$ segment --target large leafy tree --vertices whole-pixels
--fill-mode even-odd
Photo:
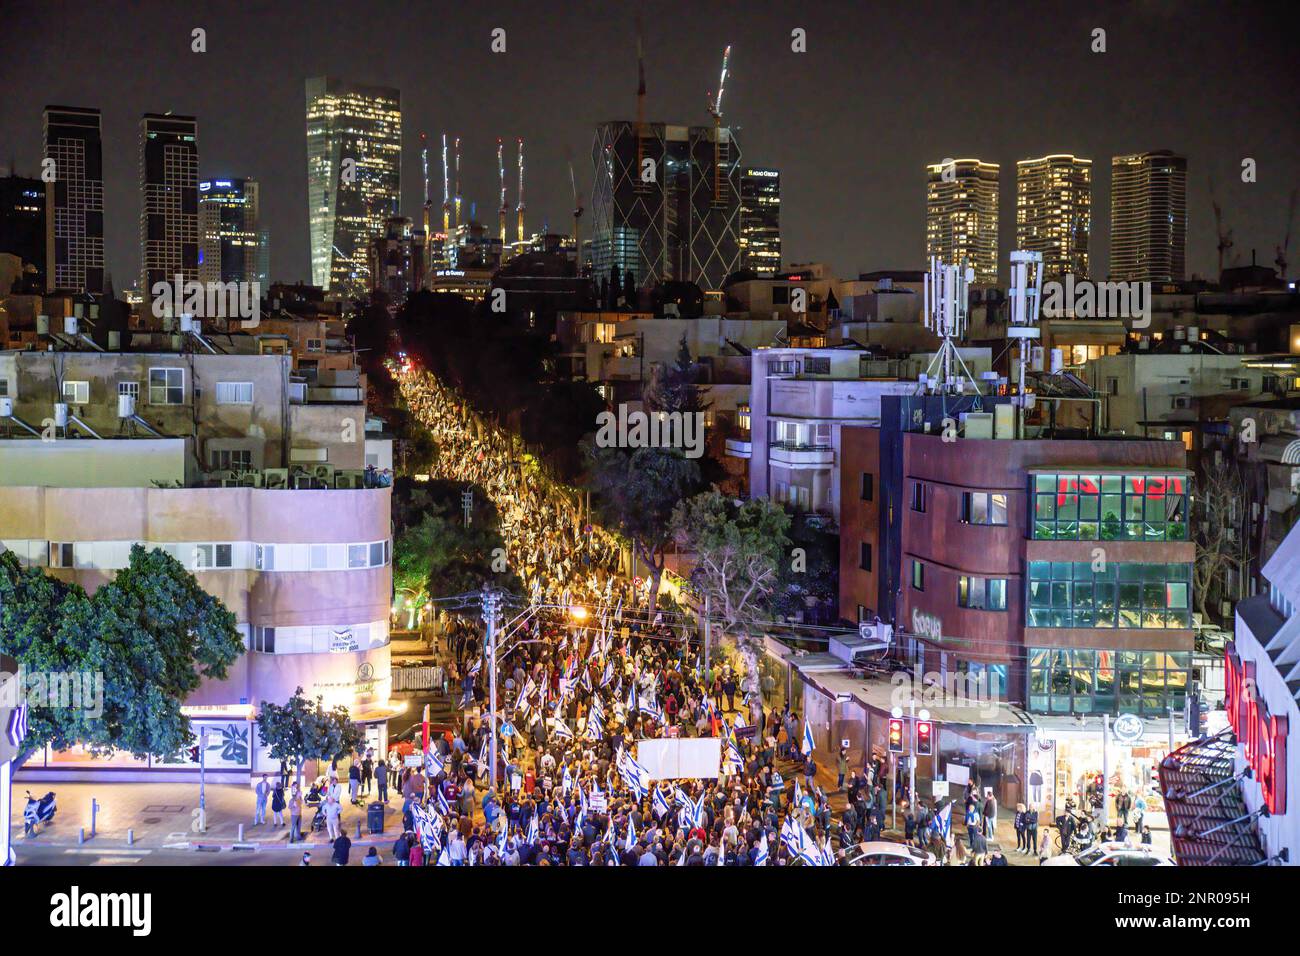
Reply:
[[[698,488],[700,480],[699,467],[677,449],[648,447],[629,449],[599,446],[589,442],[584,445],[589,461],[589,487],[593,494],[593,510],[604,527],[625,537],[640,561],[646,565],[650,579],[649,611],[654,612],[665,562],[666,549],[672,540],[671,521],[674,507]]]
[[[303,689],[300,685],[284,705],[263,701],[257,720],[258,731],[262,745],[267,747],[271,757],[293,767],[295,776],[301,789],[303,764],[309,760],[328,760],[333,762],[365,749],[364,729],[352,720],[346,707],[339,705],[329,710],[325,709],[322,696],[309,701],[303,694]]]
[[[714,489],[679,503],[672,516],[671,527],[678,547],[695,554],[696,562],[692,577],[695,587],[708,598],[710,620],[721,625],[721,635],[735,638],[746,663],[746,690],[753,690],[757,672],[757,650],[761,626],[767,619],[767,609],[781,581],[782,567],[790,558],[790,515],[779,505],[764,497],[743,501],[726,497]]]
[[[28,753],[47,744],[60,748],[81,743],[94,752],[125,751],[138,757],[174,755],[192,743],[189,721],[180,708],[205,679],[221,680],[244,649],[232,612],[201,588],[177,560],[165,552],[133,546],[128,566],[89,597],[80,587],[55,580],[36,568],[22,568],[13,553],[0,554],[0,649],[17,658],[27,674],[102,674],[103,707],[34,707],[29,718]]]

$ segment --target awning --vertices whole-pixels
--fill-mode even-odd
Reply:
[[[1255,824],[1255,815],[1247,809],[1234,768],[1235,740],[1230,729],[1215,736],[1194,741],[1168,755],[1158,767],[1176,861],[1180,866],[1247,866],[1264,864],[1267,860]]]

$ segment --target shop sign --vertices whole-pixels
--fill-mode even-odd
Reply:
[[[1125,713],[1118,716],[1112,724],[1111,729],[1117,741],[1127,744],[1135,743],[1143,737],[1144,729],[1141,719],[1132,713]]]
[[[1241,661],[1235,650],[1235,642],[1229,642],[1226,653],[1226,699],[1228,718],[1237,739],[1244,747],[1246,760],[1260,786],[1265,805],[1271,814],[1284,814],[1286,809],[1287,752],[1288,718],[1271,715],[1267,705],[1256,692],[1255,661]]]
[[[925,637],[935,642],[942,641],[942,620],[936,616],[925,613],[913,607],[911,618],[913,633]]]

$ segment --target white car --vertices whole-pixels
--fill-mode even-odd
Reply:
[[[1172,866],[1176,864],[1147,845],[1132,845],[1116,842],[1107,842],[1090,847],[1074,856],[1062,854],[1043,861],[1042,866]]]
[[[884,841],[863,842],[836,853],[836,864],[846,866],[932,866],[937,864],[933,854],[908,845]]]

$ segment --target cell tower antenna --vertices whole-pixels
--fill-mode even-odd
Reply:
[[[500,199],[498,212],[499,224],[499,233],[502,246],[502,256],[505,257],[506,235],[506,223],[508,208],[506,197],[506,189],[504,171],[503,148],[503,140],[498,136],[497,143],[497,153],[500,193]]]
[[[1007,333],[1008,339],[1019,339],[1017,394],[1015,404],[1019,406],[1022,426],[1024,410],[1032,407],[1033,396],[1027,385],[1026,372],[1030,358],[1031,342],[1042,338],[1039,325],[1043,276],[1042,252],[1015,250],[1010,253],[1009,318]]]
[[[524,138],[518,137],[517,142],[518,157],[517,161],[518,169],[518,202],[516,207],[517,217],[517,227],[518,241],[522,244],[525,238],[524,214],[525,210],[524,189]]]
[[[965,364],[955,343],[965,337],[968,318],[969,284],[974,280],[974,270],[968,266],[946,265],[936,257],[931,257],[929,270],[924,281],[923,315],[926,326],[942,340],[941,345],[924,374],[920,378],[919,392],[930,391],[959,395],[966,391],[967,381],[978,394],[978,384]]]
[[[459,136],[454,139],[454,192],[455,224],[458,229],[462,223],[461,216],[462,199],[460,185],[460,175],[461,141]]]

